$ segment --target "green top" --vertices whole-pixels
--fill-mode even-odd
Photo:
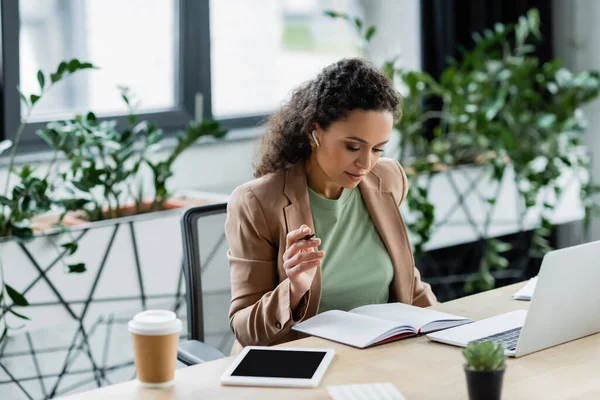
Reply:
[[[322,288],[319,312],[335,309],[347,311],[356,307],[371,304],[388,303],[389,287],[394,275],[393,265],[383,242],[364,203],[359,189],[344,189],[339,199],[333,200],[323,198],[309,188],[309,196],[315,227],[316,236],[322,240],[320,249],[326,251],[322,264]]]

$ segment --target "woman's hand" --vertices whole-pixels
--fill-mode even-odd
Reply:
[[[321,243],[320,239],[314,237],[308,240],[302,239],[306,236],[311,234],[311,229],[303,224],[299,229],[289,232],[286,238],[286,251],[283,256],[283,267],[290,282],[290,305],[292,310],[294,310],[304,295],[309,289],[311,285],[317,269],[321,264],[321,260],[324,256],[324,251],[318,251],[318,247]]]

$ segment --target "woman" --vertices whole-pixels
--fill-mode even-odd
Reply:
[[[255,174],[258,179],[237,188],[230,198],[226,225],[231,271],[232,299],[229,315],[231,327],[237,340],[231,352],[235,354],[245,345],[273,345],[296,339],[298,334],[290,329],[299,322],[329,309],[347,310],[363,305],[398,301],[424,307],[437,302],[430,286],[422,281],[416,268],[399,208],[408,191],[406,175],[397,160],[379,159],[395,122],[399,118],[401,98],[384,75],[364,60],[353,58],[342,60],[325,68],[318,76],[295,91],[290,101],[269,119]]]

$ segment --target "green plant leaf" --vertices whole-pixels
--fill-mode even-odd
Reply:
[[[399,57],[396,57],[392,59],[387,61],[383,64],[382,69],[383,73],[387,76],[390,81],[393,81],[395,72],[395,65]]]
[[[541,128],[548,129],[556,122],[557,118],[556,114],[552,114],[546,113],[548,114],[543,114],[537,121],[537,126]]]
[[[81,198],[69,198],[65,199],[62,199],[56,202],[67,210],[72,211],[82,210],[90,201],[89,199]]]
[[[324,15],[329,17],[332,18],[341,18],[347,20],[349,20],[350,19],[348,15],[349,14],[333,11],[335,10],[326,10],[325,12],[324,10]]]
[[[50,75],[50,79],[53,84],[61,80],[62,76],[62,74],[58,73],[51,73]]]
[[[17,317],[21,319],[28,320],[30,320],[30,318],[15,311],[14,310],[13,308],[9,308],[8,311]]]
[[[508,90],[507,86],[503,86],[500,90],[492,106],[487,110],[485,115],[487,120],[490,121],[494,119],[498,113],[505,105],[506,99],[508,94]]]
[[[33,172],[34,172],[32,167],[28,164],[27,164],[25,165],[24,165],[19,174],[19,177],[23,180],[25,180],[32,176]]]
[[[509,266],[509,262],[506,258],[496,255],[495,255],[491,258],[490,262],[494,264],[490,266],[492,267],[492,269],[496,270],[501,269],[505,269]]]
[[[17,241],[21,243],[25,243],[31,241],[33,238],[33,233],[30,227],[20,227],[12,225],[10,229],[12,237]],[[13,210],[13,212],[19,211],[17,210]]]
[[[19,90],[18,92],[20,96],[21,100],[27,107],[29,106],[29,102],[26,96]]]
[[[69,273],[82,273],[86,271],[86,268],[84,263],[75,263],[77,264],[72,264],[68,265]]]
[[[535,8],[531,8],[527,13],[527,20],[529,27],[530,31],[539,39],[543,38],[542,37],[540,30],[540,18],[539,11]]]
[[[476,371],[486,371],[488,372],[503,369],[506,361],[505,348],[503,345],[494,343],[490,341],[485,341],[483,342],[472,342],[468,344],[462,352],[465,359],[467,368]]]
[[[9,199],[5,196],[0,196],[0,205],[6,206],[10,206],[12,203],[10,199]]]
[[[31,104],[32,105],[34,105],[40,98],[40,96],[38,95],[33,94],[30,96]]]
[[[79,60],[77,59],[71,59],[67,65],[67,70],[71,73],[72,73],[78,70],[81,66],[81,64]]]
[[[492,239],[488,240],[489,245],[498,253],[503,253],[508,251],[512,249],[513,247],[510,243],[504,242],[500,240],[496,239]]]
[[[74,187],[84,192],[89,192],[93,186],[94,185],[89,184],[89,182],[77,181],[73,181],[71,182]]]
[[[357,17],[355,17],[354,20],[355,24],[359,31],[362,29],[363,25],[363,24],[362,20]]]
[[[78,247],[78,243],[74,241],[73,242],[65,243],[60,246],[67,250],[67,255],[72,255],[77,251]]]
[[[44,74],[42,70],[39,70],[37,74],[37,79],[41,90],[45,89],[44,88],[45,82],[45,78]]]
[[[57,74],[63,75],[62,74],[68,69],[67,65],[68,64],[64,61],[60,63],[57,69]]]
[[[57,135],[56,131],[49,129],[38,129],[36,132],[37,135],[52,148],[56,148],[57,144],[56,139]]]
[[[367,42],[369,42],[375,34],[377,29],[375,26],[370,26],[367,31],[365,35],[365,38]]]
[[[28,306],[29,304],[24,296],[9,285],[5,283],[5,287],[8,295],[16,306]]]

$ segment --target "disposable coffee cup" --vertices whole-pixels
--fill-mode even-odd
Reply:
[[[161,388],[172,386],[174,381],[175,368],[179,335],[183,325],[174,312],[165,310],[149,310],[136,314],[128,324],[128,328],[132,335],[133,340],[135,364],[138,382],[144,387]]]

